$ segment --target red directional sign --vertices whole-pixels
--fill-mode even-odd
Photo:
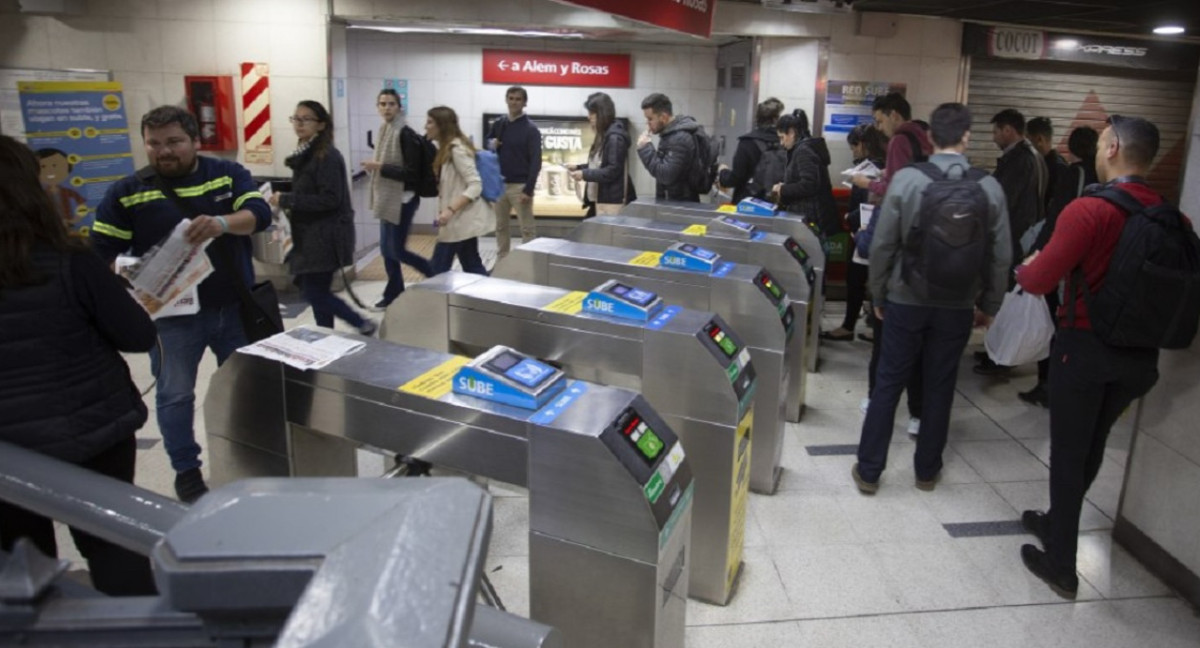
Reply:
[[[629,54],[605,54],[483,49],[483,83],[591,87],[631,87],[631,59]]]
[[[716,0],[556,0],[560,2],[599,10],[653,25],[706,38],[710,37],[711,33]]]

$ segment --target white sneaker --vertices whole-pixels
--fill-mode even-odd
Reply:
[[[870,400],[869,398],[865,398],[861,400],[859,408],[861,412],[865,415],[868,411]]]
[[[920,424],[920,419],[910,417],[907,427],[907,431],[908,435],[914,438],[918,436]]]

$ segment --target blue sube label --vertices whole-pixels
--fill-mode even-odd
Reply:
[[[559,396],[529,418],[530,422],[540,425],[548,425],[559,416],[587,390],[587,384],[574,380]]]
[[[666,250],[659,259],[659,266],[668,268],[695,272],[710,273],[714,270],[715,265],[720,259],[720,255],[710,250],[687,243],[676,243]]]
[[[737,265],[732,262],[724,262],[719,265],[716,270],[712,273],[714,277],[722,277],[727,276],[732,269]]]
[[[751,230],[753,226],[743,221],[728,216],[724,216],[719,219],[729,225],[747,231]]]
[[[776,216],[775,205],[766,201],[755,198],[745,198],[737,204],[737,213],[761,216]]]
[[[666,308],[646,324],[646,328],[654,330],[660,330],[683,309],[679,306],[670,306]]]

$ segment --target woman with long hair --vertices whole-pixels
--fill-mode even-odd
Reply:
[[[128,483],[133,483],[136,455],[135,432],[147,421],[147,411],[120,352],[148,352],[157,338],[154,324],[113,272],[76,237],[69,237],[63,221],[39,182],[39,163],[31,150],[5,135],[0,138],[0,260],[0,373],[0,440],[60,459]],[[95,589],[111,595],[155,595],[149,559],[73,528],[70,534],[87,563]],[[52,520],[0,501],[0,549],[11,552],[17,539],[25,536],[45,555],[58,556]]]
[[[377,323],[359,314],[330,290],[334,273],[353,260],[354,242],[353,210],[345,162],[342,155],[333,145],[333,123],[330,114],[320,102],[306,100],[299,103],[290,119],[298,139],[298,148],[284,163],[293,171],[292,192],[271,194],[271,204],[287,210],[292,227],[293,248],[288,257],[289,270],[305,298],[312,307],[317,326],[333,328],[335,316],[353,326],[360,334],[371,336],[377,331]]]
[[[636,193],[628,172],[628,152],[632,140],[623,122],[616,119],[614,102],[607,93],[597,92],[590,95],[584,104],[595,138],[589,152],[589,163],[575,167],[571,174],[577,182],[586,182],[584,203],[589,209],[588,215],[619,213],[622,206],[636,200]]]
[[[488,275],[479,253],[478,237],[494,231],[495,221],[492,210],[482,198],[482,183],[475,162],[475,149],[462,132],[455,111],[447,106],[438,106],[428,110],[425,128],[426,136],[437,144],[438,151],[433,163],[433,171],[438,177],[438,213],[435,222],[438,228],[437,241],[431,261],[434,274],[449,271],[456,256],[464,272]]]
[[[788,152],[788,162],[783,181],[775,185],[772,191],[782,208],[799,215],[807,221],[816,225],[824,236],[829,237],[843,230],[832,193],[828,167],[831,161],[825,139],[811,136],[807,114],[803,110],[799,109],[780,118],[776,126],[781,143]]]

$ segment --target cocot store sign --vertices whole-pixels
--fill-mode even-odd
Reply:
[[[483,49],[483,83],[589,87],[631,87],[631,60],[629,54],[595,54]]]
[[[713,17],[715,10],[716,0],[557,0],[561,3],[575,5],[603,11],[653,25],[706,38],[711,35]]]

